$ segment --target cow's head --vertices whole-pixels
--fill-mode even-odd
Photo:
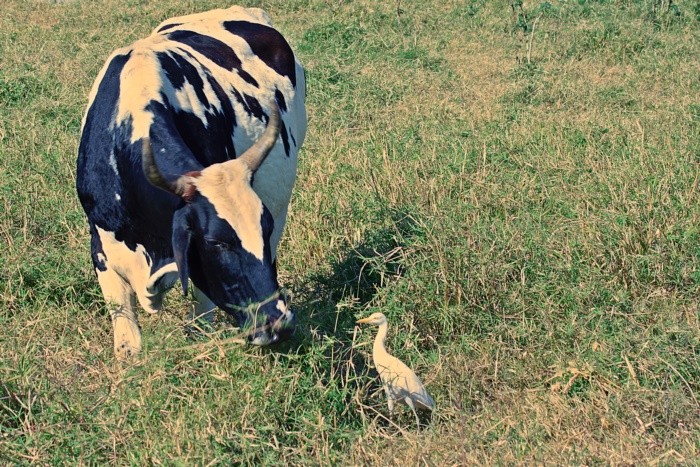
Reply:
[[[271,255],[270,239],[274,225],[273,217],[251,187],[251,178],[275,144],[279,133],[279,110],[272,104],[268,126],[259,140],[237,159],[212,165],[201,170],[181,175],[169,181],[160,172],[154,160],[150,142],[143,141],[143,168],[147,178],[151,183],[181,197],[185,203],[174,213],[173,222],[172,245],[184,292],[187,293],[188,278],[218,306],[237,319],[240,327],[251,327],[250,339],[254,344],[266,345],[288,337],[294,326],[294,315],[288,307],[286,294],[280,291]]]

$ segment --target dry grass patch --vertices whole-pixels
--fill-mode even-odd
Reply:
[[[452,89],[448,96],[459,96],[460,101],[452,104],[460,110],[456,113],[473,125],[478,125],[494,119],[503,109],[501,102],[502,97],[513,90],[513,83],[507,78],[515,64],[515,60],[506,51],[501,48],[494,47],[485,40],[477,41],[472,38],[456,37],[449,42],[442,54],[450,69],[454,71],[456,76],[447,86]]]

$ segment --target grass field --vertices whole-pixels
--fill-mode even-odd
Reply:
[[[145,347],[137,360],[122,365],[113,359],[111,326],[90,262],[87,224],[74,190],[77,140],[90,86],[110,51],[142,37],[165,18],[228,5],[220,1],[59,1],[3,0],[0,10],[0,303],[0,462],[55,464],[316,464],[425,465],[544,463],[559,464],[694,464],[700,460],[700,0],[621,0],[526,2],[512,11],[510,0],[380,1],[277,0],[249,4],[265,7],[307,68],[309,127],[279,261],[281,282],[292,289],[300,326],[291,343],[267,350],[230,343],[231,330],[191,341],[182,333],[188,303],[174,290],[161,314],[141,317]],[[390,421],[369,357],[373,330],[354,328],[355,318],[382,310],[390,319],[389,348],[420,374],[439,407],[419,432],[407,410]]]

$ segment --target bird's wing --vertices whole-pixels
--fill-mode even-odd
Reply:
[[[428,393],[419,377],[406,365],[398,359],[390,355],[386,355],[382,362],[374,362],[382,380],[388,387],[392,397],[401,402],[405,397],[409,397],[415,402],[417,402],[419,407],[425,409],[432,409],[434,406],[434,401]]]

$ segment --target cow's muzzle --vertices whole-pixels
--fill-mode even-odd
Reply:
[[[278,342],[286,341],[294,332],[296,324],[296,319],[290,310],[286,315],[281,315],[278,317],[268,316],[266,325],[252,329],[249,338],[250,342],[255,345],[269,345]]]
[[[253,302],[244,307],[229,304],[228,307],[242,315],[242,326],[246,329],[245,333],[252,344],[257,345],[268,345],[288,339],[294,332],[297,320],[287,304],[291,299],[289,292],[285,289],[278,289],[274,294],[259,302]]]

